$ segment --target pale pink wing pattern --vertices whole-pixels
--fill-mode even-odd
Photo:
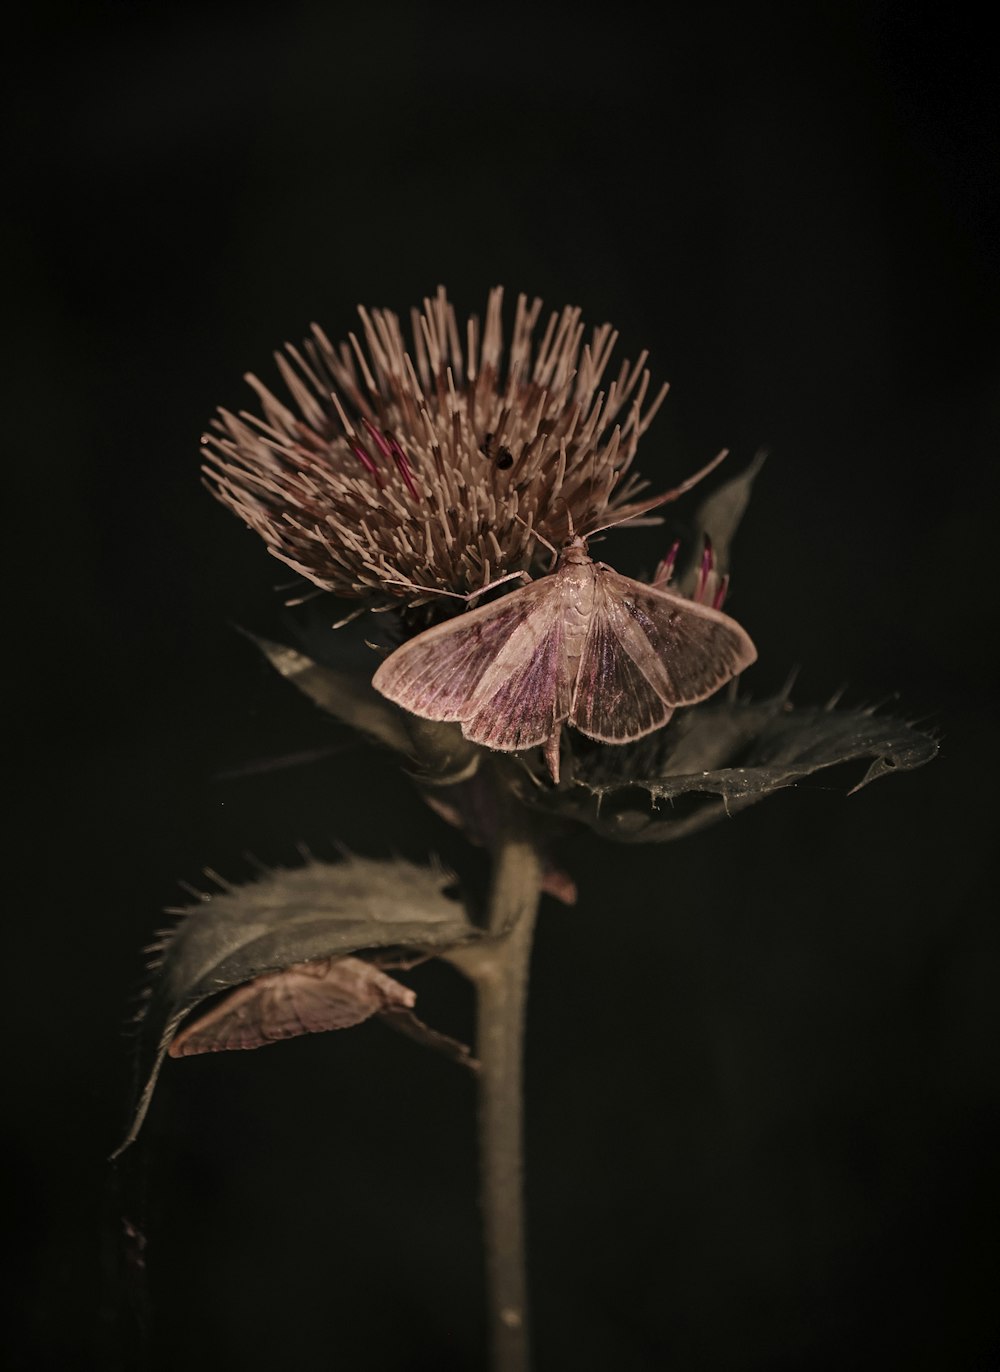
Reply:
[[[416,994],[362,959],[349,957],[294,965],[282,972],[266,974],[236,989],[205,1014],[185,1026],[170,1045],[170,1056],[179,1057],[208,1052],[253,1048],[295,1036],[354,1026],[375,1014],[396,1007],[411,1008]]]
[[[520,750],[544,744],[570,712],[575,674],[566,653],[566,581],[558,573],[541,578],[536,585],[543,591],[532,610],[512,634],[482,678],[470,703],[470,711],[462,726],[466,738],[497,750]]]
[[[568,715],[572,694],[563,645],[562,587],[559,575],[544,577],[485,606],[430,629],[396,650],[376,671],[372,684],[377,690],[412,713],[434,720],[462,722],[465,737],[499,750],[514,750],[535,746],[550,737],[556,721]]]
[[[729,616],[669,592],[658,590],[622,576],[603,564],[595,564],[596,582],[593,613],[581,660],[569,722],[589,737],[608,742],[623,742],[640,737],[667,722],[674,708],[707,698],[756,659],[756,651],[746,632]]]

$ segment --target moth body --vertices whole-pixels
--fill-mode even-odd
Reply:
[[[582,658],[594,610],[597,566],[587,557],[585,545],[581,552],[572,545],[563,554],[554,576],[558,579],[564,640],[564,650],[568,666],[577,667]]]

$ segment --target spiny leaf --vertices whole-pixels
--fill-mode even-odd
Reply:
[[[227,989],[313,960],[342,958],[362,950],[403,949],[420,953],[454,946],[480,936],[462,907],[443,893],[454,877],[443,869],[417,866],[402,860],[383,862],[351,856],[336,864],[310,860],[299,868],[270,871],[251,884],[223,889],[184,911],[175,931],[160,946],[161,954],[140,1024],[140,1081],[144,1082],[128,1133],[118,1152],[134,1140],[148,1108],[159,1070],[182,1021],[203,1000]]]
[[[574,759],[572,785],[555,790],[538,785],[520,787],[521,797],[527,804],[579,820],[602,835],[624,842],[655,842],[671,840],[699,830],[825,768],[858,760],[871,760],[855,790],[894,770],[909,770],[930,761],[937,752],[937,741],[907,724],[866,710],[837,710],[818,707],[793,708],[784,696],[761,702],[716,701],[678,712],[666,728],[636,743],[615,748],[598,745],[582,749]]]

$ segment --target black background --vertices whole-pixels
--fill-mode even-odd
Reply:
[[[581,888],[575,910],[546,904],[534,964],[528,1058],[531,1274],[540,1369],[997,1368],[998,933],[991,909],[996,418],[997,200],[995,78],[968,8],[905,4],[665,5],[658,26],[624,3],[597,11],[291,3],[276,7],[48,6],[6,72],[14,211],[4,229],[8,285],[6,440],[11,742],[28,766],[8,773],[13,816],[28,821],[8,856],[6,1161],[17,1367],[464,1369],[484,1366],[470,1081],[377,1025],[253,1053],[170,1065],[141,1146],[117,1173],[103,1161],[120,1132],[130,1072],[124,1020],[160,910],[207,863],[240,878],[247,848],[269,863],[295,860],[295,842],[470,864],[387,757],[354,745],[316,765],[227,779],[244,762],[348,740],[264,667],[232,624],[266,625],[280,606],[278,563],[198,486],[197,439],[216,404],[244,404],[243,370],[271,375],[270,350],[318,318],[335,340],[348,332],[358,301],[404,311],[444,280],[463,315],[498,281],[622,330],[618,358],[650,347],[654,374],[674,387],[640,454],[643,473],[670,482],[728,444],[734,469],[765,442],[772,451],[738,542],[733,607],[761,650],[747,686],[764,694],[801,663],[797,699],[821,700],[846,681],[849,702],[886,698],[943,734],[938,762],[845,799],[851,777],[830,777],[671,848],[570,843],[561,855]],[[467,1028],[465,994],[443,970],[417,977],[428,1018]],[[625,572],[647,571],[661,548],[646,532],[614,535],[605,555]],[[122,1216],[145,1234],[146,1282],[121,1252]]]

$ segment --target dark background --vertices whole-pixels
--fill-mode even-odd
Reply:
[[[741,465],[765,442],[772,451],[738,542],[733,606],[761,650],[747,686],[770,692],[800,663],[797,699],[818,702],[846,681],[849,702],[887,698],[943,735],[936,763],[845,799],[857,775],[829,777],[676,846],[619,848],[583,838],[561,854],[581,889],[574,911],[546,903],[534,964],[528,1060],[531,1269],[539,1369],[997,1369],[998,932],[992,911],[996,484],[997,135],[994,73],[968,7],[847,3],[663,6],[660,30],[627,4],[600,11],[289,3],[275,7],[46,6],[8,62],[7,397],[8,683],[7,731],[26,768],[8,773],[14,822],[5,928],[9,1119],[4,1132],[16,1367],[474,1369],[484,1365],[470,1080],[377,1025],[248,1054],[170,1064],[142,1143],[117,1173],[104,1163],[123,1121],[130,1067],[122,1026],[160,910],[207,863],[238,879],[247,848],[269,863],[295,860],[295,843],[469,863],[388,758],[357,745],[308,767],[227,778],[245,762],[345,741],[345,736],[270,673],[232,624],[266,625],[280,606],[278,563],[199,487],[197,439],[216,404],[244,405],[243,370],[271,375],[270,350],[319,320],[336,340],[352,328],[358,301],[404,311],[444,280],[464,316],[496,281],[620,328],[619,358],[646,348],[673,392],[639,454],[655,483],[685,475],[725,443]],[[470,1007],[444,970],[418,977],[427,1016],[461,1031]],[[655,533],[614,534],[614,564],[635,575],[661,551]],[[123,1215],[145,1235],[146,1282],[121,1251]]]

